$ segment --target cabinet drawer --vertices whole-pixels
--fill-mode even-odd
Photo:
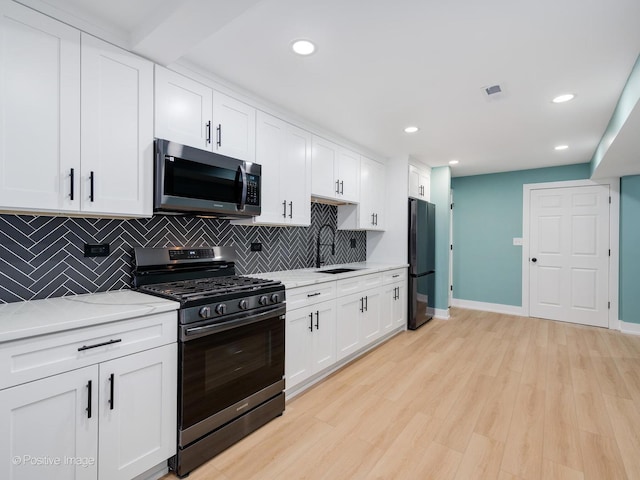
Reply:
[[[339,297],[363,291],[367,289],[376,287],[382,284],[382,276],[378,273],[359,276],[337,281],[337,296]]]
[[[309,286],[290,289],[286,291],[286,298],[287,310],[292,310],[314,304],[320,302],[333,299],[336,297],[336,281],[330,281]]]
[[[385,285],[397,282],[404,281],[407,277],[407,268],[399,268],[401,269],[396,269],[385,272],[382,273],[383,277],[383,284]]]
[[[6,343],[0,346],[0,389],[101,362],[177,341],[177,313],[173,311],[154,315],[68,331]]]

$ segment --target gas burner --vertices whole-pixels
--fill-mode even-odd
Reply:
[[[228,276],[168,282],[141,286],[140,290],[164,296],[181,302],[192,300],[210,298],[213,302],[216,296],[220,295],[245,292],[250,293],[270,286],[279,285],[280,282],[269,280],[240,276]]]

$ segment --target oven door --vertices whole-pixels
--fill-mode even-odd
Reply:
[[[284,386],[285,320],[285,306],[278,305],[232,316],[223,323],[213,324],[191,324],[181,328],[180,360],[179,433],[179,446],[185,446],[282,392]]]

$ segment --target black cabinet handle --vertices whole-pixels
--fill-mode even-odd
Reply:
[[[365,311],[368,311],[368,296],[366,296],[364,297],[365,301],[365,308],[364,306]]]
[[[530,260],[534,263],[538,262],[537,261],[537,257],[536,259],[535,257]]]
[[[284,200],[283,203],[283,217],[286,218],[286,200]]]
[[[364,312],[364,297],[361,297],[360,301],[361,305],[359,310],[360,312]]]
[[[220,147],[221,147],[222,139],[222,133],[221,124],[218,124],[217,129],[217,146]]]
[[[318,331],[319,329],[319,311],[316,311],[316,322],[315,326]]]
[[[122,339],[114,339],[116,340],[111,340],[97,344],[87,346],[87,345],[82,346],[77,349],[79,352],[82,351],[100,347],[113,344],[118,343],[122,341]]]
[[[91,409],[92,401],[92,382],[90,379],[87,384],[88,394],[88,401],[87,408],[85,409],[87,413],[87,418],[91,418],[92,416],[92,407]]]
[[[396,274],[391,277],[393,278],[397,278],[401,275],[398,274]]]
[[[341,181],[340,184],[340,194],[344,194],[344,181]]]
[[[110,398],[109,400],[110,410],[114,410],[114,382],[115,384],[114,378],[114,374],[112,373],[109,378],[110,386]]]
[[[292,206],[293,202],[292,201],[289,203],[290,211],[289,218],[292,218]]]
[[[371,224],[374,225],[375,225],[375,214],[371,213],[373,214],[371,214],[372,218]]]
[[[69,196],[72,201],[74,200],[74,168],[71,168],[70,171],[70,192]]]
[[[211,143],[211,121],[208,121],[206,125],[206,143],[209,144]]]
[[[336,180],[336,188],[335,193],[338,194],[340,193],[339,186],[340,185],[339,180]]]
[[[92,170],[90,173],[90,201],[93,202],[94,200],[94,173]]]
[[[310,323],[309,328],[312,333],[313,331],[313,313],[312,311],[309,315],[310,319]]]
[[[378,218],[377,220],[378,215],[376,214],[374,214],[375,218],[375,224],[377,227],[378,223]]]
[[[307,296],[308,298],[317,296],[321,295],[321,292],[316,292],[312,294],[307,294]]]

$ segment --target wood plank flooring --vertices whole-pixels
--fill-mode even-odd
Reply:
[[[418,330],[400,334],[288,403],[284,414],[190,474],[190,480],[315,479],[497,479],[640,480],[640,338],[613,331],[543,320],[452,308],[452,318],[447,321],[433,320]],[[169,473],[164,480],[176,478]]]

